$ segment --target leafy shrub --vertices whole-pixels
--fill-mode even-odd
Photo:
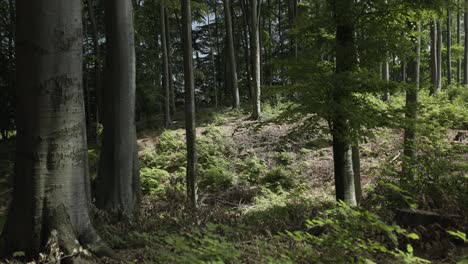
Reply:
[[[165,238],[166,247],[165,248],[158,257],[157,262],[160,263],[241,263],[240,259],[242,252],[234,242],[229,241],[225,234],[233,231],[230,227],[210,224],[205,228],[201,229],[196,229],[182,235],[171,235]]]
[[[299,185],[299,182],[295,174],[286,168],[282,167],[276,167],[269,171],[265,174],[264,178],[261,179],[261,183],[266,185],[271,188],[274,189],[283,188],[281,189],[289,190]]]
[[[267,170],[267,168],[264,160],[261,159],[254,155],[237,164],[237,165],[239,172],[239,177],[240,181],[251,184],[260,182],[260,179],[263,177]]]
[[[140,170],[141,184],[142,192],[145,194],[157,195],[163,193],[166,185],[168,184],[170,178],[170,174],[165,170],[157,168],[149,168],[145,167]]]
[[[297,262],[320,263],[374,263],[385,256],[386,259],[392,258],[409,263],[421,263],[429,261],[413,256],[413,247],[409,244],[405,245],[406,250],[400,250],[399,237],[404,237],[407,239],[419,239],[418,234],[410,233],[396,225],[389,225],[384,222],[376,215],[368,211],[357,208],[352,208],[343,203],[339,203],[337,207],[325,211],[312,220],[307,221],[308,231],[284,232],[281,237],[287,237],[293,240],[297,244],[288,252],[289,257]]]

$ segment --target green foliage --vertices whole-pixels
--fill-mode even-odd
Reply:
[[[444,128],[464,129],[468,129],[468,107],[468,93],[467,89],[463,87],[464,88],[452,88],[446,92],[440,93],[437,97],[433,97],[425,95],[422,96],[422,101],[421,116],[425,121]]]
[[[170,174],[165,170],[157,168],[151,168],[145,167],[140,170],[141,186],[143,194],[160,195],[165,191],[165,187],[169,182],[170,178]]]
[[[410,233],[396,225],[389,225],[384,222],[376,215],[368,211],[358,208],[352,208],[341,202],[337,207],[324,211],[317,217],[307,222],[308,231],[285,232],[282,236],[292,238],[297,244],[297,249],[306,248],[309,250],[300,250],[300,256],[294,249],[289,253],[292,259],[298,259],[306,260],[310,263],[374,263],[384,256],[388,259],[393,258],[408,263],[427,263],[428,261],[414,256],[412,246],[408,244],[405,251],[399,249],[399,237],[406,237],[410,239],[420,239],[415,233]]]
[[[234,242],[228,240],[227,233],[233,232],[232,228],[210,224],[202,229],[196,229],[182,235],[171,235],[165,238],[165,250],[163,250],[156,260],[160,263],[241,263],[240,259],[242,252]]]

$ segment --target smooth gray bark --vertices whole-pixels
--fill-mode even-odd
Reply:
[[[388,82],[390,81],[390,67],[388,59],[383,63],[383,74],[382,79]],[[390,99],[390,92],[386,90],[384,92],[383,101],[389,101]]]
[[[54,230],[58,232],[58,244],[65,253],[70,254],[77,245],[75,239],[82,245],[98,243],[99,239],[92,225],[88,208],[90,204],[90,186],[87,168],[87,153],[85,119],[82,79],[82,5],[80,0],[58,1],[34,0],[17,0],[17,51],[16,55],[17,111],[17,146],[13,198],[2,234],[2,255],[6,256],[19,251],[25,252],[28,257],[33,257],[44,248]]]
[[[457,41],[457,45],[460,46],[461,44],[461,15],[460,8],[461,8],[460,4],[460,0],[457,0]],[[458,56],[457,61],[457,85],[459,85],[461,84],[462,68],[462,61],[460,57],[461,56]]]
[[[104,117],[103,121],[104,129],[96,193],[96,206],[124,219],[130,219],[139,211],[140,197],[140,184],[137,143],[135,121],[135,94],[136,90],[135,57],[132,0],[114,0],[105,2],[106,46],[107,44],[104,93]]]
[[[240,105],[239,92],[238,85],[237,72],[236,55],[235,57],[233,30],[232,24],[231,11],[230,7],[231,5],[230,0],[223,0],[225,17],[226,37],[226,41],[229,65],[228,69],[228,73],[230,85],[232,89],[233,96],[232,101],[232,105],[234,109],[239,109]]]
[[[211,25],[210,16],[210,14],[207,15],[208,28],[209,40],[211,45],[210,46],[210,54],[211,58],[212,74],[214,90],[214,105],[216,109],[218,106],[218,90],[217,75],[217,71],[215,57],[215,41],[213,41]]]
[[[253,93],[253,99],[252,97],[253,106],[252,119],[257,120],[261,119],[261,81],[260,66],[260,42],[259,25],[258,16],[259,18],[257,0],[250,0],[251,5],[250,9],[251,13],[251,54],[253,63],[252,64]]]
[[[187,152],[187,175],[186,173],[188,204],[194,208],[198,208],[198,195],[197,172],[196,138],[195,115],[195,99],[194,86],[193,63],[192,36],[192,25],[190,1],[181,0],[182,12],[182,36],[184,65],[184,76],[186,99],[186,130]]]

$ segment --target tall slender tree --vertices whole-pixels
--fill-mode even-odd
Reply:
[[[260,69],[261,65],[260,60],[260,42],[259,23],[259,19],[258,4],[257,0],[250,0],[251,6],[250,5],[251,17],[251,46],[252,68],[253,90],[253,96],[252,100],[253,106],[252,119],[257,120],[261,118],[261,76]]]
[[[352,146],[347,137],[349,130],[349,125],[344,113],[344,109],[337,108],[333,116],[332,122],[333,150],[335,181],[336,196],[337,200],[341,200],[350,205],[357,205],[352,156]],[[353,9],[354,0],[336,0],[334,8],[334,16],[336,27],[336,73],[340,74],[354,70],[357,66],[356,53],[354,42],[354,35],[353,19],[352,14],[348,11]],[[349,98],[346,87],[335,87],[333,94],[334,104],[340,105]]]
[[[198,202],[197,166],[196,143],[195,112],[195,98],[194,85],[193,62],[192,37],[192,25],[190,1],[185,0],[181,0],[182,12],[182,40],[183,46],[184,68],[185,96],[186,112],[186,130],[187,152],[187,172],[186,177],[188,202],[193,208],[197,208]]]
[[[463,83],[466,87],[468,84],[468,33],[467,35],[468,29],[468,0],[464,0],[464,30],[465,34],[464,47],[464,56],[463,79]]]
[[[451,33],[452,28],[451,23],[452,25],[452,14],[450,8],[448,8],[447,11],[447,34],[446,38],[447,46],[447,84],[450,85],[452,84],[452,78],[453,80],[452,71],[452,31]]]
[[[76,240],[82,245],[98,243],[99,239],[92,225],[88,208],[90,204],[90,186],[87,168],[87,150],[82,75],[82,3],[78,0],[70,0],[65,4],[61,1],[34,0],[36,1],[16,0],[17,25],[16,54],[17,113],[16,160],[13,197],[1,238],[2,254],[8,256],[15,252],[23,252],[31,258],[44,249],[49,238],[58,232],[58,246],[68,255],[77,247]]]
[[[459,47],[461,44],[461,13],[460,8],[461,10],[460,1],[461,0],[457,0],[457,44]],[[457,85],[459,85],[461,84],[462,72],[462,61],[460,56],[457,56]]]
[[[228,54],[228,64],[227,71],[229,79],[228,80],[229,84],[232,88],[233,97],[232,100],[232,104],[233,108],[238,109],[240,105],[239,93],[237,75],[237,68],[235,52],[234,47],[234,42],[232,21],[231,14],[231,5],[230,0],[223,0],[225,17],[226,37],[226,50]]]
[[[437,87],[436,85],[437,90],[436,90],[434,95],[437,95],[438,91],[440,91],[442,87],[442,76],[443,68],[442,70],[443,60],[442,56],[443,44],[443,39],[442,24],[439,19],[436,24],[437,26]]]
[[[414,168],[416,157],[416,121],[418,110],[419,97],[418,93],[420,85],[420,74],[421,40],[420,34],[421,30],[419,21],[415,23],[416,31],[416,39],[414,45],[414,54],[408,63],[408,70],[407,83],[410,84],[407,88],[406,93],[406,98],[405,115],[407,122],[404,133],[404,152],[403,173],[405,177],[412,178],[414,177],[412,171]]]
[[[103,124],[104,128],[101,154],[95,195],[97,207],[116,214],[120,218],[132,218],[139,208],[140,198],[140,184],[137,143],[135,121],[135,96],[136,88],[134,32],[133,23],[133,9],[131,0],[116,0],[112,1],[105,1],[106,51],[105,83],[104,114]]]
[[[437,43],[438,45],[437,36],[438,36],[437,31],[437,25],[436,20],[431,21],[430,32],[431,41],[430,46],[430,65],[431,87],[431,95],[436,95],[437,93],[438,79],[438,68]]]
[[[162,103],[164,111],[164,128],[168,128],[172,127],[171,109],[171,105],[170,98],[171,98],[170,89],[169,84],[170,86],[169,78],[170,80],[169,71],[169,57],[167,36],[166,17],[165,19],[167,13],[165,4],[161,2],[160,7],[160,26],[161,38],[162,60],[162,66],[163,70],[162,81],[162,92],[161,90],[162,98]]]

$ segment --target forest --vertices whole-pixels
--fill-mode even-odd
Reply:
[[[0,263],[311,263],[468,263],[468,0],[33,0],[0,0]]]

